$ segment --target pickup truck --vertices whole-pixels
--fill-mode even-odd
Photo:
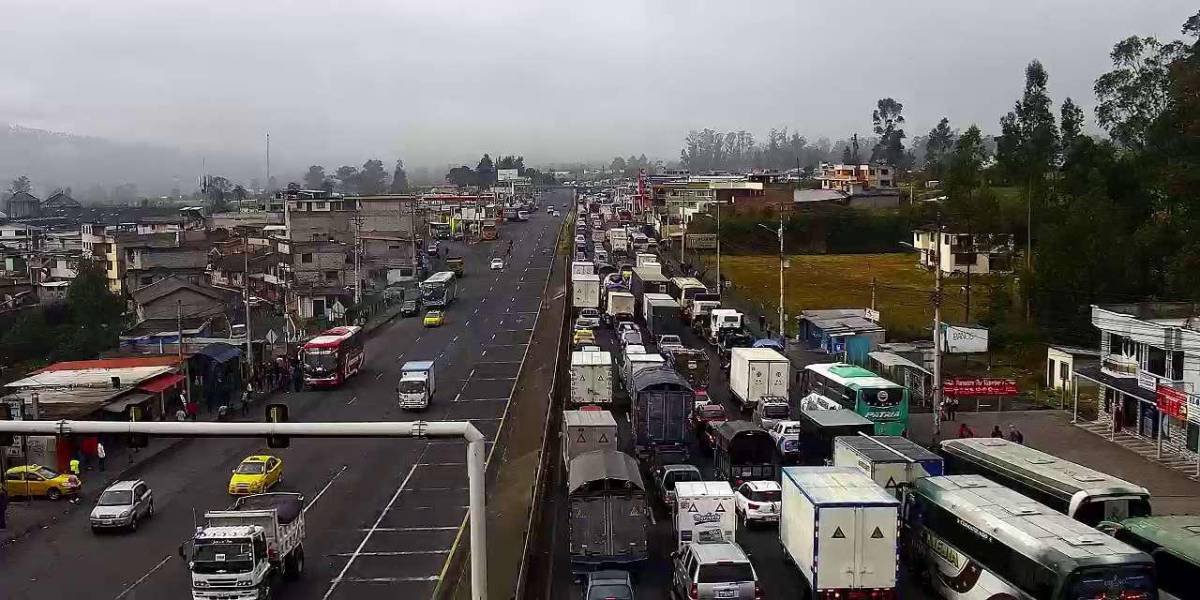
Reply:
[[[197,528],[192,538],[179,547],[179,552],[191,573],[191,595],[194,600],[216,599],[245,600],[268,598],[283,579],[296,579],[304,572],[304,497],[294,493],[264,493],[239,498],[232,509],[205,513],[205,525]]]
[[[698,468],[689,464],[671,464],[658,467],[654,472],[653,487],[661,503],[668,508],[675,506],[675,484],[682,481],[704,481]]]

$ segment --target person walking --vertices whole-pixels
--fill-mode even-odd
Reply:
[[[958,400],[955,398],[950,398],[946,403],[947,414],[950,421],[955,421],[958,408]]]
[[[105,471],[106,453],[103,443],[97,440],[96,449],[96,454],[98,465],[98,469],[101,473]]]
[[[253,389],[252,385],[248,384],[242,392],[241,405],[241,415],[244,417],[249,415],[249,406]]]
[[[72,458],[69,462],[69,473],[78,477],[81,473],[81,461],[77,458]]]
[[[197,421],[199,409],[199,406],[197,402],[191,399],[186,405],[186,412],[188,420]]]
[[[998,425],[994,425],[994,427],[989,437],[996,438],[1002,438],[1004,437],[1003,433]]]

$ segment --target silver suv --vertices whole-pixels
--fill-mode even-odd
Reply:
[[[90,523],[93,531],[109,528],[127,528],[131,531],[136,531],[139,521],[153,515],[154,509],[152,491],[143,480],[116,481],[102,492],[90,514]]]
[[[728,599],[751,600],[761,597],[756,573],[748,557],[736,543],[694,543],[688,543],[680,550],[673,553],[673,574],[672,591],[675,598],[687,600],[705,600]]]

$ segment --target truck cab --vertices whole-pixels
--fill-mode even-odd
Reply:
[[[403,364],[401,377],[397,385],[397,393],[399,406],[406,410],[422,410],[428,408],[436,391],[436,382],[434,372],[434,363],[430,361],[410,361]]]
[[[189,567],[193,600],[219,599],[248,600],[268,597],[282,579],[294,579],[302,574],[304,567],[303,539],[305,532],[303,506],[304,498],[296,493],[270,493],[243,497],[234,506],[233,510],[211,511],[205,514],[206,525],[198,528],[190,541],[180,546],[179,553]]]

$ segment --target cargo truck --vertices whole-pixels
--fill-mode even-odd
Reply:
[[[779,537],[786,559],[798,567],[814,598],[894,598],[899,561],[897,540],[899,501],[856,468],[844,467],[784,467],[781,479],[782,497]]]
[[[735,542],[736,524],[736,514],[733,491],[729,483],[722,481],[682,481],[675,484],[676,509],[675,514],[676,550],[682,549],[685,543]]]
[[[604,410],[564,410],[563,414],[562,437],[564,466],[568,465],[571,459],[583,453],[601,450],[617,451],[617,424],[611,412]]]
[[[657,268],[661,273],[661,265],[656,255],[648,253],[638,252],[635,257],[635,265],[638,267],[642,267]]]
[[[658,353],[633,352],[628,346],[623,355],[621,379],[622,383],[626,390],[632,390],[631,385],[633,381],[633,377],[641,370],[649,368],[659,368],[665,366],[665,359]]]
[[[721,422],[710,427],[713,435],[714,468],[717,479],[728,481],[733,486],[739,486],[745,481],[774,479],[776,470],[774,458],[775,442],[768,432],[750,422],[738,420]]]
[[[691,301],[699,294],[707,294],[707,288],[700,280],[694,277],[674,277],[669,280],[668,292],[680,305],[682,310],[687,312]]]
[[[635,312],[635,298],[629,291],[619,290],[606,290],[607,300],[604,315],[604,320],[608,326],[614,326],[615,323],[621,321],[633,321]]]
[[[436,383],[434,361],[408,361],[402,366],[400,379],[397,385],[398,402],[401,409],[408,410],[423,410],[429,407],[436,391]]]
[[[765,397],[789,398],[790,362],[785,356],[770,348],[732,348],[731,353],[729,382],[731,391],[744,410],[753,408]]]
[[[627,232],[622,228],[613,228],[608,230],[606,237],[606,241],[608,249],[612,254],[628,254],[629,250],[629,244]]]
[[[677,450],[686,458],[688,446],[690,429],[688,421],[694,398],[694,392],[689,384],[669,367],[662,366],[639,370],[634,376],[629,391],[632,405],[631,410],[635,447],[639,456],[648,456],[652,451]]]
[[[703,395],[706,391],[710,381],[709,362],[709,356],[704,350],[689,348],[673,348],[663,353],[668,364],[688,382],[699,395]]]
[[[714,345],[718,345],[722,337],[729,332],[742,331],[744,316],[738,310],[715,308],[710,311],[708,324],[705,328],[706,337],[709,342]]]
[[[646,497],[645,485],[636,460],[624,453],[610,450],[598,450],[579,454],[570,460],[567,467],[568,529],[568,542],[572,573],[578,574],[609,567],[632,567],[648,558],[648,525],[649,507]]]
[[[636,309],[637,311],[636,318],[642,318],[643,303],[645,294],[666,294],[668,280],[657,269],[633,267],[630,280],[630,291],[637,301]]]
[[[596,274],[596,267],[594,263],[585,261],[573,261],[571,267],[572,276],[579,275],[592,275]]]
[[[719,294],[711,293],[698,293],[683,307],[684,318],[693,331],[699,335],[704,335],[709,324],[709,315],[713,309],[719,309],[721,305]]]
[[[303,543],[305,535],[304,498],[300,494],[276,492],[239,497],[231,510],[206,512],[204,525],[196,528],[193,538],[179,547],[179,553],[186,563],[191,574],[191,594],[193,599],[254,600],[269,597],[282,580],[298,578],[304,571],[304,554]]]
[[[611,353],[606,351],[594,352],[585,352],[577,351],[572,353],[571,370],[571,403],[577,406],[588,405],[604,405],[611,404],[613,399],[612,388],[612,377],[613,363]]]
[[[858,468],[879,485],[897,497],[918,478],[944,475],[944,461],[942,457],[904,437],[896,436],[878,436],[858,435],[837,437],[834,441],[833,465]]]
[[[599,308],[600,304],[600,281],[598,276],[593,274],[576,274],[572,276],[571,284],[572,290],[572,307],[577,313],[580,309],[587,308]]]
[[[682,322],[680,318],[680,308],[677,302],[664,294],[646,294],[643,298],[643,316],[647,329],[656,340],[660,336],[669,334],[682,335],[683,331]]]
[[[798,459],[802,465],[817,466],[829,464],[833,458],[835,440],[839,437],[874,433],[874,422],[849,409],[829,409],[803,410],[799,411]]]

